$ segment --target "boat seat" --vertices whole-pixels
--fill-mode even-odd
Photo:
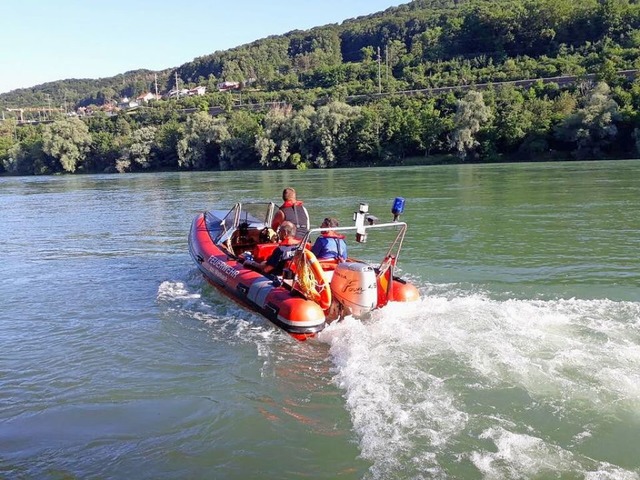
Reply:
[[[253,251],[254,261],[261,262],[267,260],[273,251],[278,247],[278,243],[262,243],[255,245]]]
[[[255,261],[260,262],[268,259],[272,252],[278,247],[279,243],[257,243],[253,248],[252,252]],[[308,242],[305,246],[306,249],[310,250],[312,245]]]
[[[334,272],[339,262],[339,259],[325,259],[323,260],[319,260],[320,265],[323,270],[323,274],[327,283],[330,284],[334,274]]]
[[[319,262],[321,266],[324,271],[331,271],[335,270],[340,260],[336,259],[320,259]]]
[[[239,229],[234,232],[231,238],[231,243],[235,252],[241,253],[247,251],[252,251],[259,242],[260,234],[260,230],[253,227],[251,227],[243,230]]]

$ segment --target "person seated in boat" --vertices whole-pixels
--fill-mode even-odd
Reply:
[[[296,228],[294,224],[288,221],[284,221],[280,225],[277,230],[279,241],[279,245],[264,262],[256,262],[252,260],[243,260],[243,264],[248,267],[262,272],[266,274],[282,275],[283,270],[288,262],[293,259],[296,250],[301,240],[296,239]]]
[[[332,217],[326,217],[320,226],[327,229],[322,231],[312,247],[311,251],[316,257],[320,261],[334,260],[338,262],[343,261],[347,259],[347,247],[344,236],[334,231],[333,229],[339,227],[339,223],[337,219]]]
[[[272,227],[275,231],[284,221],[288,221],[294,224],[296,228],[296,238],[302,239],[310,228],[310,222],[308,212],[304,206],[302,201],[297,200],[295,189],[288,187],[283,190],[282,196],[284,203],[280,206],[278,210],[274,215],[272,222]]]

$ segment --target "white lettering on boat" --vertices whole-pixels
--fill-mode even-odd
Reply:
[[[366,286],[359,286],[355,280],[348,280],[348,284],[347,282],[342,289],[342,293],[348,293],[363,294],[366,290],[378,288],[376,282]]]
[[[228,265],[223,261],[213,255],[208,258],[208,263],[213,266],[215,270],[212,273],[224,281],[230,277],[235,278],[239,273],[239,271]]]

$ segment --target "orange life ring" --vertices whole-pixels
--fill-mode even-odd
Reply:
[[[309,250],[303,249],[305,260],[310,266],[311,271],[315,279],[318,298],[315,299],[324,311],[330,307],[332,299],[331,294],[331,290],[324,275],[324,271],[320,263],[314,254]]]

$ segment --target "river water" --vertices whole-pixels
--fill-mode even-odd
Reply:
[[[12,479],[241,479],[254,478],[399,479],[640,478],[640,161],[448,166],[314,171],[172,173],[160,174],[0,178],[0,477]],[[285,185],[295,186],[317,225],[327,215],[337,216],[345,226],[360,202],[368,202],[371,213],[388,221],[394,196],[405,196],[408,231],[399,263],[401,273],[418,285],[423,299],[414,305],[391,305],[364,322],[348,319],[325,330],[316,341],[298,343],[261,317],[240,308],[206,284],[189,258],[186,240],[191,221],[200,210],[227,206],[237,200],[277,200]],[[367,255],[377,244],[362,245]]]

